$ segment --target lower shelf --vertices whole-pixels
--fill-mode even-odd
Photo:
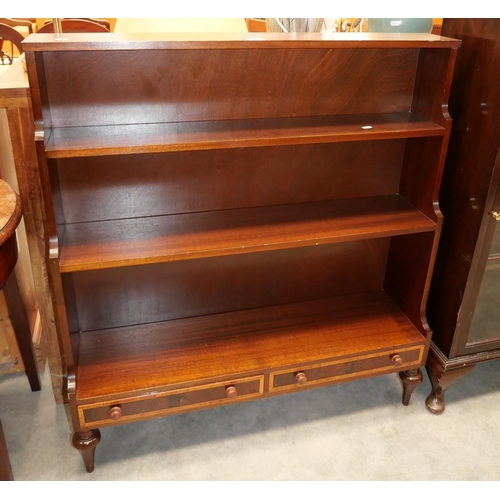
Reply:
[[[226,386],[238,378],[253,377],[263,381],[250,385],[257,396],[265,392],[286,390],[296,371],[308,367],[311,379],[319,384],[329,377],[338,381],[385,373],[421,364],[426,339],[383,291],[366,293],[199,317],[106,330],[80,333],[79,358],[76,376],[76,403],[80,405],[153,395],[162,391],[203,390],[202,384]],[[401,351],[401,365],[394,365],[391,356]],[[349,363],[339,363],[343,359]]]

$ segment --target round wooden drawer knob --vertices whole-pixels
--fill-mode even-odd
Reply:
[[[118,405],[116,406],[111,407],[110,412],[110,418],[113,420],[119,420],[122,416],[122,410],[120,406]]]
[[[394,366],[401,366],[403,363],[403,358],[398,354],[394,354],[391,358],[391,360]]]
[[[230,386],[226,388],[226,394],[229,399],[233,399],[237,397],[237,390],[235,386]]]
[[[297,385],[303,385],[307,382],[307,378],[305,374],[302,372],[298,372],[295,377]]]

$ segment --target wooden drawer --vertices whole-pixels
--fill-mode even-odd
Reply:
[[[272,372],[270,376],[270,392],[317,385],[330,382],[332,383],[346,381],[350,379],[405,370],[409,367],[421,364],[424,350],[424,346],[414,346],[414,347],[360,356],[334,361],[304,366],[300,366],[284,370]],[[394,364],[393,359],[394,355],[399,355],[402,363],[398,365]]]
[[[165,415],[172,413],[178,413],[187,410],[219,405],[231,401],[239,401],[259,397],[263,392],[264,375],[247,378],[198,386],[150,395],[115,400],[107,403],[100,403],[78,406],[79,421],[82,427],[94,427]]]

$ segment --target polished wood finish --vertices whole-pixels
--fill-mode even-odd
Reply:
[[[7,242],[13,235],[21,219],[22,213],[21,202],[19,197],[10,186],[4,180],[0,179],[0,246]],[[4,280],[0,280],[3,284]]]
[[[32,95],[40,178],[44,193],[50,283],[54,299],[54,317],[61,337],[67,370],[66,386],[73,429],[77,434],[102,427],[246,401],[390,373],[404,373],[403,403],[407,405],[428,351],[431,333],[425,317],[425,304],[442,221],[437,198],[450,127],[446,103],[458,41],[426,35],[346,36],[264,34],[262,41],[246,35],[186,35],[118,37],[111,35],[68,36],[64,42],[33,36],[25,44]]]
[[[12,273],[17,262],[18,258],[18,254],[17,241],[15,233],[11,233],[11,235],[0,247],[0,290],[5,285]]]
[[[415,388],[422,382],[423,378],[422,373],[420,369],[411,369],[399,373],[398,375],[402,384],[403,390],[402,403],[406,406],[408,405],[412,394]]]
[[[71,333],[163,321],[201,315],[318,299],[341,295],[382,290],[390,241],[387,237],[329,245],[318,245],[268,252],[260,252],[217,258],[202,259],[63,274],[62,283]]]
[[[75,432],[72,437],[72,446],[79,451],[82,457],[87,472],[91,473],[94,469],[94,465],[95,449],[101,438],[100,430],[96,429],[82,432]]]
[[[6,442],[1,421],[0,419],[0,481],[10,481],[14,480],[12,469],[9,456]]]
[[[49,162],[50,175],[54,180],[52,190],[57,201],[54,205],[56,220],[59,225],[115,219],[122,219],[282,205],[342,199],[394,195],[398,193],[401,175],[401,166],[407,141],[400,140],[365,141],[355,146],[350,143],[318,144],[206,151],[174,152],[167,154],[119,155],[102,157],[61,159]],[[95,179],[99,179],[99,197],[95,196]],[[314,177],[310,174],[314,164]]]
[[[21,298],[14,269],[18,259],[18,249],[15,231],[19,224],[22,214],[21,199],[6,182],[0,179],[0,289],[3,290],[10,318],[24,366],[32,391],[37,391],[41,389],[40,380],[38,373],[36,358],[31,338],[31,333],[26,313]],[[13,476],[9,457],[2,426],[0,420],[0,481],[13,480]]]
[[[165,216],[143,219],[128,219],[70,224],[61,229],[62,241],[60,263],[60,272],[69,272],[191,259],[298,247],[418,232],[433,231],[436,225],[398,196],[386,196],[269,207]]]
[[[74,151],[65,154],[78,154],[79,146],[98,152],[100,148],[124,146],[122,135],[134,146],[140,146],[150,136],[156,144],[158,135],[165,135],[163,149],[211,147],[211,141],[217,146],[257,145],[260,138],[265,146],[287,141],[316,141],[316,137],[349,136],[370,138],[372,131],[360,128],[374,120],[374,134],[396,132],[402,127],[403,134],[412,134],[412,127],[426,134],[441,134],[440,128],[420,119],[409,117],[418,53],[417,49],[369,49],[361,51],[347,47],[341,50],[327,49],[298,49],[293,43],[294,50],[265,48],[210,50],[154,50],[137,53],[133,51],[103,51],[96,57],[92,51],[78,53],[59,51],[60,45],[54,44],[57,51],[43,52],[43,65],[47,96],[50,102],[51,130],[45,129],[46,140],[50,142],[51,135]],[[82,67],[86,67],[88,77],[86,86],[72,86],[70,77]],[[104,81],[99,75],[112,71],[116,80]],[[114,81],[123,81],[118,99]],[[351,64],[355,58],[358,70],[353,73]],[[151,67],[159,67],[158,74],[151,75]],[[397,65],[397,79],[390,76]]]
[[[18,226],[22,216],[21,199],[6,182],[0,179],[0,289],[3,290],[8,311],[24,366],[32,391],[37,391],[41,389],[36,358],[31,337],[31,332],[26,312],[21,297],[14,269],[18,259],[18,249],[15,231]]]
[[[332,383],[344,382],[354,378],[367,377],[394,371],[389,350],[371,354],[350,357],[339,360],[300,367],[301,371],[297,372],[297,368],[284,370],[270,373],[270,392],[294,389],[296,385],[310,387]],[[424,345],[402,349],[402,362],[400,366],[410,367],[421,363],[423,358]]]
[[[426,340],[382,291],[291,304],[259,308],[100,331],[91,331],[80,334],[77,398],[79,402],[94,401],[115,393],[130,394],[140,392],[149,387],[163,387],[210,378],[226,378],[234,373],[248,374],[257,371],[262,372],[278,366],[294,365],[318,360],[352,355],[360,351],[370,352],[379,349],[397,349],[398,345],[422,345]],[[366,331],[366,324],[371,324],[370,331]],[[386,364],[392,365],[388,356]],[[142,340],[147,336],[147,344]]]
[[[313,49],[346,48],[366,49],[377,48],[385,49],[392,48],[458,48],[461,42],[455,39],[419,33],[400,33],[394,34],[374,33],[270,33],[255,35],[244,33],[158,33],[152,32],[147,34],[139,33],[127,33],[125,37],[122,33],[101,34],[95,33],[77,34],[67,33],[64,40],[55,42],[53,36],[46,34],[28,37],[26,41],[26,51],[65,51],[170,50],[258,49],[264,46],[271,49],[292,47]]]
[[[498,223],[490,214],[500,208],[500,193],[498,187],[500,176],[500,96],[497,83],[500,73],[500,21],[496,19],[443,19],[442,34],[462,39],[463,45],[459,52],[449,102],[449,110],[454,120],[440,195],[440,206],[444,216],[444,223],[428,305],[429,324],[434,331],[432,347],[427,369],[434,387],[426,406],[435,413],[444,411],[443,395],[445,388],[470,370],[467,366],[500,356],[500,339],[472,343],[469,334],[484,274],[488,266],[493,236]],[[440,369],[434,360],[440,358]]]
[[[393,364],[393,365],[398,367],[402,365],[403,363],[403,359],[400,354],[396,354],[392,356],[391,357],[391,361]]]
[[[32,391],[39,391],[41,388],[41,383],[38,371],[38,365],[32,340],[30,327],[26,313],[19,290],[18,283],[13,272],[3,287],[3,289],[11,323],[15,333],[17,343],[23,362],[25,371]]]
[[[308,117],[197,122],[95,126],[55,128],[51,133],[46,146],[47,158],[69,158],[73,157],[178,151],[225,149],[230,148],[336,142],[434,136],[441,136],[445,133],[442,127],[410,113],[389,113],[387,114],[367,114],[327,117]]]
[[[426,364],[426,370],[432,385],[432,390],[426,399],[425,403],[428,410],[435,414],[440,414],[444,412],[445,408],[445,404],[444,395],[447,388],[452,384],[470,372],[475,368],[475,364],[465,364],[453,367],[447,366],[446,360],[442,353],[437,354],[436,350],[432,349],[429,354]]]
[[[298,372],[295,376],[296,383],[299,385],[304,385],[307,381],[307,376],[302,372]]]
[[[34,141],[34,125],[29,86],[27,76],[20,62],[16,62],[5,71],[0,79],[0,108],[4,108],[6,112],[19,193],[22,203],[23,219],[26,231],[26,237],[36,300],[39,310],[42,327],[41,348],[49,366],[51,385],[56,402],[63,403],[63,378],[65,357],[60,348],[60,339],[56,330],[52,305],[52,297],[47,277],[47,269],[45,257],[46,247],[44,223],[45,215],[36,151]]]
[[[238,395],[238,393],[236,387],[232,386],[229,386],[226,390],[226,394],[229,399],[233,399],[237,397]]]
[[[182,389],[163,391],[157,391],[141,396],[129,397],[120,399],[122,412],[121,421],[124,423],[153,418],[228,404],[260,398],[264,395],[264,377],[263,375],[197,386]],[[109,405],[100,403],[80,404],[78,410],[78,417],[82,428],[99,426],[103,427],[115,424],[110,418]]]
[[[109,418],[111,418],[113,420],[118,420],[122,417],[122,413],[121,406],[119,405],[115,406],[114,406],[110,409],[110,413]]]

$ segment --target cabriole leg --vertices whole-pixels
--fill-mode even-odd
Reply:
[[[475,365],[469,365],[449,370],[448,370],[437,361],[433,357],[429,356],[426,367],[426,370],[432,386],[432,391],[426,399],[425,403],[428,410],[435,414],[440,414],[444,412],[445,406],[444,394],[446,389],[457,380],[461,378],[474,369]]]

